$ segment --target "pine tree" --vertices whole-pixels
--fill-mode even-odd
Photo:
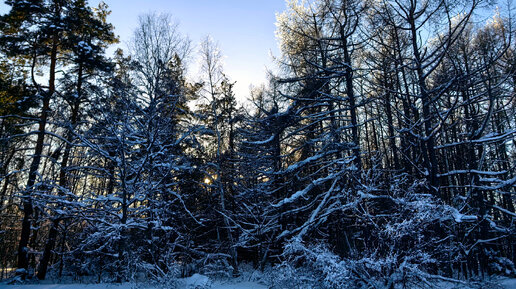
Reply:
[[[95,12],[87,6],[85,1],[74,1],[66,12],[63,22],[69,23],[67,29],[68,36],[66,40],[70,42],[66,45],[72,49],[64,54],[73,65],[65,76],[63,82],[76,78],[74,82],[66,84],[65,100],[70,108],[69,121],[65,120],[65,142],[60,167],[58,189],[59,193],[55,201],[61,213],[69,198],[67,195],[72,194],[71,188],[73,187],[68,177],[68,167],[71,162],[70,158],[75,140],[73,134],[77,133],[77,127],[81,119],[80,113],[82,104],[87,101],[87,90],[89,85],[88,81],[99,71],[108,71],[111,65],[103,56],[105,48],[116,41],[112,25],[106,23],[106,18],[109,13],[105,4],[101,4]],[[62,217],[58,214],[53,219],[49,230],[48,237],[40,263],[37,276],[41,280],[45,279],[48,265],[56,240],[59,223]],[[65,204],[58,204],[61,200]]]

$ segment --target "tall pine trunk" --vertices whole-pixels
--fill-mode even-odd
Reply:
[[[54,32],[50,57],[49,82],[48,91],[43,94],[43,100],[40,118],[38,124],[38,130],[36,144],[34,151],[34,155],[30,166],[26,188],[22,195],[23,213],[22,227],[18,250],[18,269],[25,269],[23,276],[25,276],[28,272],[28,252],[29,250],[27,246],[29,241],[31,230],[32,216],[34,212],[31,194],[32,190],[37,178],[43,150],[46,131],[46,127],[50,110],[50,101],[55,92],[55,82],[58,45],[58,36],[57,32]],[[56,13],[60,8],[56,5]]]
[[[83,66],[80,62],[78,74],[77,89],[77,96],[74,100],[72,106],[70,129],[67,133],[65,149],[61,163],[59,178],[59,187],[58,191],[61,197],[63,195],[62,190],[67,189],[69,187],[67,175],[67,169],[69,164],[69,160],[72,149],[73,131],[77,125],[81,98],[82,94],[82,86]],[[47,271],[52,251],[55,246],[60,219],[57,215],[52,221],[44,251],[39,266],[37,275],[38,279],[43,280],[46,278]]]

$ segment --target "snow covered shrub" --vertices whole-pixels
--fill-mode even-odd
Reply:
[[[297,266],[288,260],[271,268],[267,268],[264,274],[266,283],[270,285],[272,289],[288,289],[293,288],[300,289],[321,288],[325,288],[322,283],[319,277],[317,276],[318,272],[314,272],[310,267]]]
[[[489,264],[491,272],[500,275],[512,276],[516,275],[516,269],[514,264],[510,259],[503,257],[498,257],[496,252],[492,252],[492,254],[488,254],[489,258]]]
[[[320,244],[309,247],[307,247],[296,238],[286,245],[284,254],[288,256],[288,261],[280,265],[280,268],[289,268],[290,272],[290,279],[297,279],[306,281],[310,281],[314,285],[324,288],[342,288],[351,286],[351,274],[347,264],[343,263],[344,260],[330,251],[324,244]],[[302,269],[291,269],[289,264],[298,264],[306,268]]]
[[[289,258],[275,268],[276,272],[273,276],[274,288],[403,288],[411,288],[416,285],[425,284],[430,284],[429,280],[440,277],[429,274],[422,270],[426,264],[431,264],[435,262],[426,253],[415,256],[402,256],[393,254],[382,256],[378,251],[364,252],[353,258],[342,258],[335,254],[325,244],[307,246],[297,241],[292,241],[286,247],[285,255]]]
[[[68,259],[69,264],[66,267],[79,274],[90,275],[98,275],[98,280],[103,282],[115,281],[121,277],[126,278],[131,275],[128,271],[130,267],[126,266],[126,260],[122,260],[120,253],[119,247],[121,227],[116,225],[111,224],[106,221],[105,223],[100,223],[95,226],[88,226],[79,236],[80,242],[78,246],[79,250],[74,251]]]
[[[457,210],[444,204],[432,195],[427,193],[424,182],[412,181],[402,175],[389,186],[365,185],[352,196],[347,194],[340,214],[347,219],[348,225],[341,231],[344,236],[333,233],[334,238],[347,239],[346,252],[338,248],[338,242],[324,237],[324,230],[331,231],[341,220],[334,223],[330,218],[327,224],[319,226],[319,231],[310,233],[311,238],[294,236],[285,244],[283,253],[284,261],[278,268],[285,276],[285,284],[307,280],[324,288],[397,288],[418,286],[431,283],[433,279],[448,280],[446,270],[454,258],[460,258],[460,253],[454,236],[447,233],[448,227],[458,222],[457,217],[462,221],[473,217],[460,214]]]
[[[197,261],[197,267],[199,268],[198,272],[208,276],[221,278],[225,278],[232,277],[232,273],[234,269],[230,264],[229,259],[231,257],[226,254],[222,253],[214,253],[210,254],[207,254],[201,259]]]
[[[421,279],[412,280],[412,273],[421,274],[416,265],[410,263],[406,260],[400,264],[395,256],[381,256],[376,252],[365,253],[358,258],[344,258],[340,257],[334,253],[325,245],[321,244],[310,246],[306,246],[297,240],[295,240],[287,244],[285,253],[290,257],[278,267],[282,272],[287,272],[286,279],[278,288],[290,288],[286,285],[302,280],[311,282],[306,288],[396,288],[400,285],[419,284]],[[301,285],[294,288],[305,288]],[[293,264],[298,265],[292,269]],[[285,268],[289,268],[288,272]]]
[[[181,270],[180,269],[180,264],[178,264],[172,254],[166,254],[160,258],[159,262],[153,262],[147,258],[142,258],[141,252],[136,251],[135,254],[139,258],[133,258],[134,266],[136,272],[141,272],[143,281],[144,280],[160,286],[164,285],[169,286],[173,285],[175,280],[179,278]]]

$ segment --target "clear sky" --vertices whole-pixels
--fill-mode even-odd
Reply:
[[[225,72],[233,81],[237,81],[235,88],[237,98],[241,101],[248,96],[249,88],[251,84],[257,85],[265,81],[265,67],[273,67],[270,54],[278,56],[279,52],[275,35],[275,16],[277,12],[282,12],[285,8],[285,0],[103,0],[113,10],[108,19],[115,27],[115,32],[120,36],[122,48],[126,48],[126,42],[131,39],[132,33],[137,24],[139,14],[153,11],[171,14],[179,23],[179,28],[181,32],[189,36],[195,46],[195,52],[200,41],[207,35],[211,35],[214,40],[218,42],[225,57]],[[8,7],[2,2],[0,6],[0,13],[5,13]],[[96,6],[101,0],[89,0],[90,6]],[[195,75],[196,69],[192,64],[190,74]]]

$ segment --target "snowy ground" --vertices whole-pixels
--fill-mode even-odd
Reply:
[[[504,288],[511,289],[515,289],[516,287],[516,279],[512,278],[514,279],[506,279],[500,282],[500,283]]]
[[[216,281],[213,282],[207,277],[199,274],[195,274],[189,278],[185,278],[185,288],[195,288],[200,287],[198,288],[223,289],[267,289],[267,287],[259,284],[255,282],[244,282],[232,283],[228,282]],[[19,289],[24,289],[23,287]]]
[[[180,280],[176,285],[176,288],[193,289],[267,289],[268,287],[257,282],[245,281],[214,281],[206,276],[195,274],[191,277]],[[160,289],[169,288],[169,286],[159,287],[155,287],[138,283],[110,284],[103,283],[105,284],[45,284],[23,285],[4,285],[0,284],[0,289]],[[473,287],[459,286],[455,284],[448,284],[444,283],[436,284],[436,288],[451,289],[476,289],[480,288],[499,289],[516,289],[516,279],[501,279],[497,281],[498,285],[490,284],[486,287],[479,285]]]
[[[0,285],[0,288],[5,289],[143,289],[139,285],[133,284],[125,283],[127,284],[114,285],[116,284],[51,284],[29,285]],[[201,286],[191,285],[183,288],[195,289],[200,288],[205,289],[267,289],[267,287],[253,282],[225,283],[221,282],[214,282],[209,285],[205,286]]]
[[[267,286],[259,284],[256,282],[241,281],[237,282],[225,281],[213,281],[209,278],[205,276],[197,274],[194,274],[193,276],[179,281],[177,288],[194,289],[267,289]],[[0,284],[0,289],[145,289],[143,288],[152,289],[162,289],[160,288],[154,288],[151,286],[141,284],[129,283],[125,283],[123,284],[46,284],[24,285],[4,285]]]

